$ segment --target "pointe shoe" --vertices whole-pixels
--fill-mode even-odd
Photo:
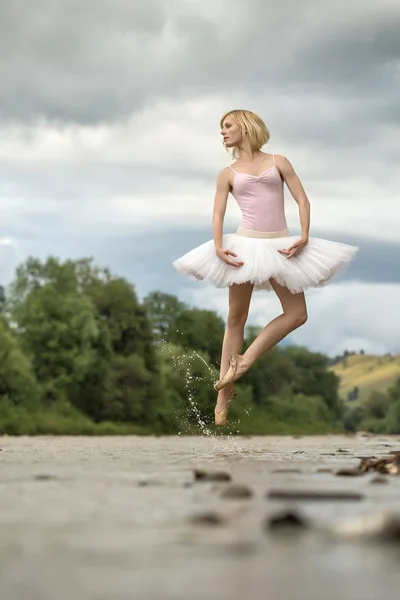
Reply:
[[[228,407],[228,406],[233,399],[237,394],[237,393],[233,388],[232,391],[229,396],[223,408],[219,410],[217,410],[217,405],[214,410],[215,416],[215,424],[218,425],[224,425],[227,423]]]
[[[223,377],[213,386],[216,391],[220,391],[230,383],[232,382],[236,371],[238,359],[239,354],[234,354],[229,357],[229,367],[227,371]]]

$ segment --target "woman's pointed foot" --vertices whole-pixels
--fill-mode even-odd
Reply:
[[[237,394],[232,385],[232,390],[228,394],[227,398],[225,402],[222,406],[217,404],[214,409],[215,417],[215,425],[224,425],[227,423],[228,405]]]
[[[245,363],[243,356],[238,354],[234,354],[229,357],[229,366],[227,371],[223,377],[214,385],[214,390],[219,391],[231,383],[233,383],[243,375],[248,369]]]
[[[230,383],[232,383],[234,379],[233,379],[236,372],[238,359],[239,354],[234,354],[229,357],[229,366],[227,371],[223,377],[213,386],[216,391],[220,391]]]

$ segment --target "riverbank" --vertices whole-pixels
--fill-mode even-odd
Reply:
[[[303,600],[370,600],[396,598],[398,591],[398,550],[385,543],[337,539],[326,533],[343,519],[399,509],[400,478],[388,476],[383,485],[373,485],[374,472],[358,477],[339,477],[338,469],[356,466],[362,456],[383,456],[400,449],[400,436],[358,436],[276,437],[51,437],[1,437],[0,568],[0,597],[4,600],[71,600],[132,600],[184,600],[260,598]],[[290,509],[309,525],[289,534],[270,529],[272,519]],[[336,499],[281,500],[276,492],[336,493]],[[217,478],[231,481],[200,480],[201,473]],[[343,492],[349,493],[347,500],[339,497]]]

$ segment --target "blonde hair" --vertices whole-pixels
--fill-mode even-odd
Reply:
[[[268,142],[270,138],[270,132],[262,119],[256,114],[247,110],[233,110],[224,114],[220,121],[220,127],[222,128],[224,120],[229,116],[232,116],[239,126],[243,136],[246,136],[249,141],[252,150],[255,151],[260,150],[262,146]],[[238,158],[239,154],[239,148],[235,146],[231,150],[232,158]],[[225,149],[229,152],[230,150],[224,145]]]

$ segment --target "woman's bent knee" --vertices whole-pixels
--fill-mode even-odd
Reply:
[[[294,313],[296,314],[292,315],[294,328],[296,328],[300,327],[306,323],[308,318],[307,312],[305,311],[301,311],[303,312]]]
[[[231,313],[231,311],[228,315],[227,322],[227,326],[230,327],[244,327],[245,324],[247,320],[247,313],[235,313],[237,312]]]

